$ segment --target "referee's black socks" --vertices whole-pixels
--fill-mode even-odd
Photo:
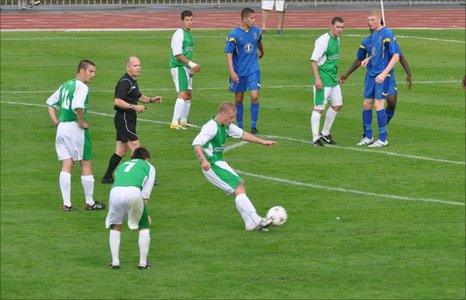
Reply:
[[[109,161],[109,162],[107,170],[104,176],[104,178],[108,179],[113,178],[113,173],[116,168],[119,164],[122,158],[122,157],[118,155],[115,153],[114,152]]]

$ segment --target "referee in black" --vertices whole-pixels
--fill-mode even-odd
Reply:
[[[140,91],[136,79],[139,75],[141,71],[141,64],[138,57],[132,56],[126,60],[126,72],[117,83],[115,90],[114,108],[116,112],[114,119],[114,123],[116,130],[116,147],[115,152],[110,158],[107,170],[101,182],[105,184],[111,184],[114,182],[113,173],[116,168],[129,149],[132,151],[140,146],[139,138],[136,132],[137,114],[146,110],[145,105],[138,105],[138,101],[144,103],[160,103],[162,99],[160,96],[152,97],[143,95]]]

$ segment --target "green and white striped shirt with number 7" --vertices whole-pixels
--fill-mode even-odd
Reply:
[[[146,160],[138,159],[133,159],[123,163],[119,165],[115,172],[115,181],[112,187],[136,187],[140,189],[142,193],[142,197],[145,199],[149,199],[153,188],[156,175],[155,167]]]

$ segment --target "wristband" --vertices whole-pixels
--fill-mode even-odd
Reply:
[[[130,104],[129,108],[130,110],[134,110],[134,106],[136,106],[134,104]]]
[[[191,68],[195,67],[198,65],[192,61],[188,61],[188,66]]]

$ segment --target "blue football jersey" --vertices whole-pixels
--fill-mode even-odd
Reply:
[[[247,31],[240,27],[233,29],[228,35],[224,52],[233,54],[233,67],[238,76],[246,76],[252,73],[259,71],[258,52],[258,45],[261,40],[261,31],[257,26],[253,26]]]
[[[396,41],[392,31],[385,27],[377,32],[373,32],[371,36],[371,50],[370,54],[372,63],[371,67],[368,71],[370,76],[376,76],[381,73],[386,67],[394,54],[399,54],[399,46],[397,49]]]
[[[372,35],[369,35],[362,40],[356,54],[356,58],[361,61],[368,57],[372,52]],[[400,57],[402,54],[401,49],[395,38],[394,37],[394,42],[396,53],[399,53]],[[366,67],[368,71],[368,73],[372,66],[372,58],[368,63]],[[392,76],[396,76],[394,74],[394,70],[393,68],[389,74]]]

